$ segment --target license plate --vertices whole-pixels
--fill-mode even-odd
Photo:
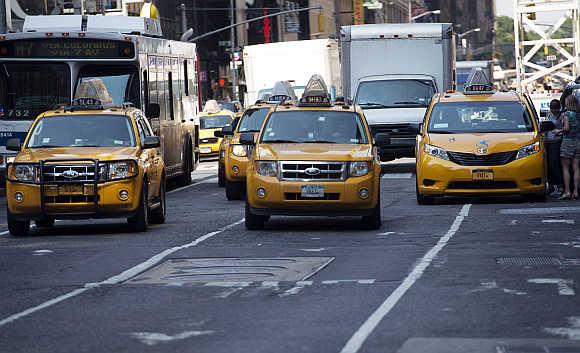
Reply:
[[[301,196],[305,198],[320,198],[324,197],[325,192],[324,191],[324,186],[320,185],[305,185],[301,186]]]
[[[71,185],[60,185],[59,188],[59,194],[62,195],[82,195],[83,193],[83,185],[77,185],[73,184]]]
[[[493,171],[489,170],[474,170],[472,174],[472,180],[477,181],[492,181],[494,180],[494,176]]]
[[[212,152],[211,148],[207,147],[203,147],[205,148],[200,148],[200,152],[205,154],[210,153]]]

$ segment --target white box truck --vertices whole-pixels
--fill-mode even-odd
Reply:
[[[415,23],[411,24],[380,24],[349,26],[342,27],[341,34],[342,86],[344,95],[362,108],[373,133],[389,133],[391,137],[391,144],[381,149],[381,160],[385,161],[397,158],[414,156],[416,133],[419,125],[422,121],[431,98],[433,94],[455,88],[455,37],[451,24],[443,23]]]
[[[334,39],[318,39],[311,40],[283,42],[246,46],[243,50],[244,73],[247,90],[244,101],[246,106],[253,103],[258,99],[271,92],[275,82],[289,80],[292,84],[299,99],[307,83],[313,74],[320,74],[329,88],[332,98],[341,93],[340,67],[338,41]]]

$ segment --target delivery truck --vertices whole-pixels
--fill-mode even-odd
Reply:
[[[390,133],[391,143],[380,150],[381,160],[385,161],[403,157],[413,157],[415,153],[415,140],[419,125],[422,121],[433,94],[455,88],[455,37],[451,23],[413,23],[409,24],[380,24],[345,26],[341,28],[341,36],[342,86],[344,95],[362,108],[373,133]]]
[[[244,47],[243,54],[244,73],[247,91],[245,97],[245,107],[270,94],[276,81],[290,81],[299,99],[308,81],[313,74],[320,74],[325,81],[333,98],[341,94],[340,63],[339,58],[338,41],[334,39],[319,39],[311,40],[283,42],[254,45]]]

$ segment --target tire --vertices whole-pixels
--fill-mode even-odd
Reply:
[[[187,147],[185,157],[183,169],[183,173],[179,178],[179,184],[183,186],[190,185],[192,181],[192,175],[191,175],[193,170],[192,165],[192,160],[193,156],[191,151],[191,147]]]
[[[30,228],[30,221],[28,220],[23,221],[17,220],[13,218],[9,211],[8,210],[7,217],[8,229],[10,234],[14,237],[21,237],[26,236],[29,234]]]
[[[416,199],[418,204],[421,205],[433,205],[435,202],[435,197],[426,196],[421,194],[420,195],[419,189],[417,183],[416,184]]]
[[[370,215],[362,217],[361,221],[361,225],[363,229],[370,230],[375,230],[380,229],[382,224],[381,211],[381,204],[380,191],[378,196],[377,204]]]
[[[229,201],[236,200],[241,200],[242,198],[243,187],[243,183],[235,182],[231,182],[227,180],[225,180],[225,187],[226,197]]]
[[[245,225],[246,229],[251,230],[260,230],[264,228],[264,224],[268,218],[268,217],[261,216],[253,214],[250,209],[249,205],[246,202],[245,213]]]
[[[35,223],[36,227],[39,228],[50,228],[54,226],[55,222],[55,220],[53,219],[47,219],[43,220],[36,220]]]
[[[145,180],[142,187],[142,191],[139,206],[136,214],[128,219],[129,226],[133,232],[145,232],[148,227],[148,215],[149,211],[148,202],[148,192],[147,183]]]
[[[542,192],[534,194],[526,195],[526,199],[529,201],[533,202],[542,203],[546,202],[547,198],[547,193],[545,192]]]
[[[150,212],[150,216],[149,221],[152,224],[161,224],[165,223],[166,217],[166,199],[165,180],[163,177],[161,180],[161,184],[158,199],[160,205],[155,209]]]
[[[226,180],[225,179],[225,171],[223,165],[218,163],[218,186],[221,187],[225,187]]]

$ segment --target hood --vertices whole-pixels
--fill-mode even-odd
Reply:
[[[39,160],[62,159],[82,159],[80,158],[97,159],[102,161],[115,160],[131,159],[135,158],[138,150],[136,147],[124,147],[120,148],[114,147],[69,147],[65,148],[49,148],[27,149],[24,150],[19,153],[15,161],[18,162],[38,162]]]
[[[417,124],[422,122],[427,108],[425,107],[418,108],[399,108],[377,109],[367,109],[363,110],[366,119],[369,125],[375,125],[393,123],[415,123]]]
[[[371,158],[372,154],[372,148],[368,145],[332,144],[315,144],[302,143],[298,144],[259,144],[257,151],[257,159],[293,160],[316,161],[347,161],[367,159]]]
[[[477,153],[478,145],[487,144],[488,154],[502,152],[513,151],[530,144],[535,143],[535,132],[529,132],[527,133],[491,133],[469,134],[430,134],[427,143],[440,147],[448,151],[470,153]]]

